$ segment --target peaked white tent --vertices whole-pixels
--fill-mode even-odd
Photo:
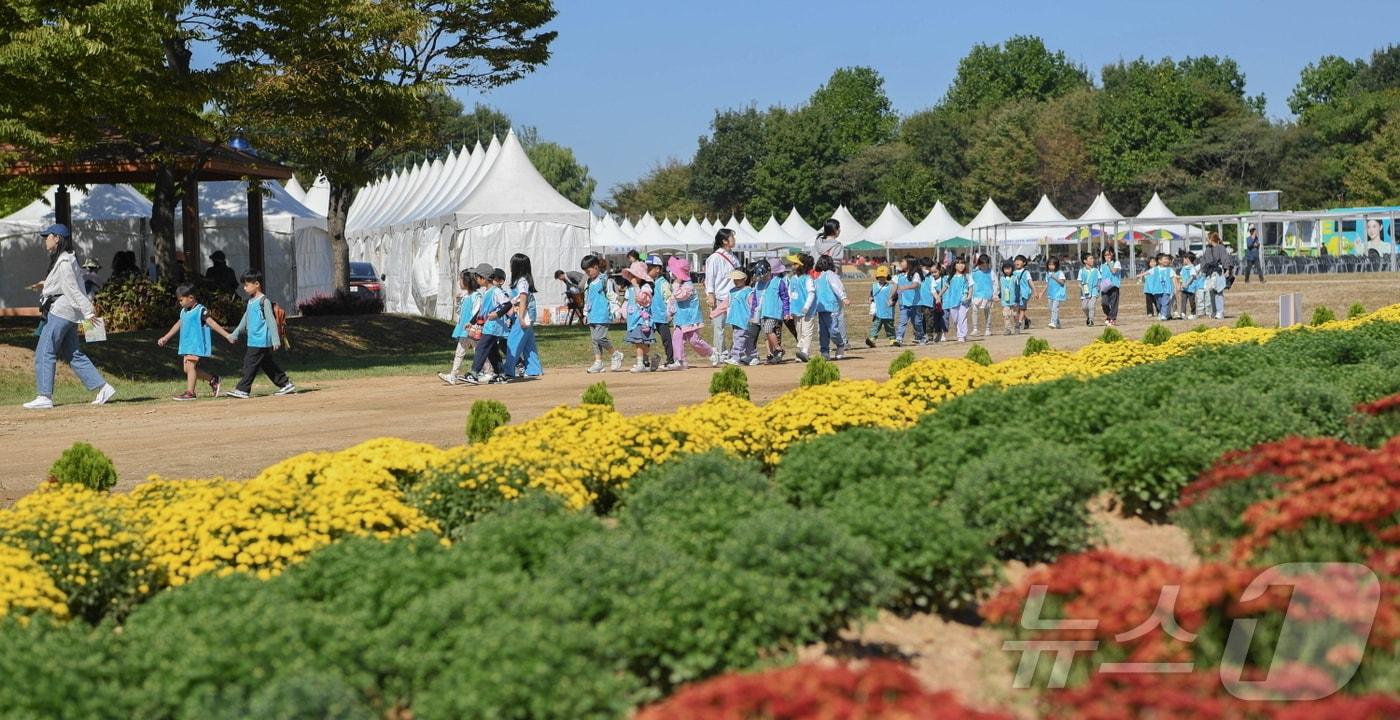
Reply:
[[[1046,224],[1041,226],[1009,228],[1003,233],[1000,246],[1004,255],[1013,256],[1019,254],[1034,256],[1039,245],[1063,241],[1066,234],[1073,223],[1057,210],[1046,195],[1042,194],[1037,206],[1021,222]],[[1049,225],[1049,223],[1059,223],[1059,225]]]
[[[304,204],[306,196],[306,191],[301,185],[294,175],[284,186],[284,188],[290,196]]]
[[[964,228],[951,215],[940,199],[921,222],[906,233],[889,242],[887,247],[896,248],[932,248],[943,241],[963,236]]]
[[[623,233],[629,237],[633,237],[637,234],[637,229],[632,223],[629,218],[624,217],[623,222],[619,224],[619,228]]]
[[[788,233],[772,214],[764,227],[758,234],[758,240],[765,250],[777,250],[795,247],[805,247],[807,243]]]
[[[831,216],[840,223],[841,231],[839,239],[843,245],[848,246],[865,239],[866,227],[857,220],[844,205],[840,205]]]
[[[1158,234],[1162,231],[1170,232],[1170,237],[1158,239],[1158,252],[1171,253],[1188,246],[1192,240],[1204,238],[1204,231],[1200,226],[1169,222],[1177,216],[1162,200],[1155,191],[1150,201],[1136,217],[1134,229],[1146,233]]]
[[[887,247],[891,241],[910,232],[914,227],[896,206],[891,203],[887,203],[878,218],[865,230],[864,239]],[[844,241],[844,223],[842,237]]]
[[[305,191],[304,197],[298,198],[294,195],[292,197],[314,212],[322,217],[326,217],[329,212],[330,187],[327,179],[323,174],[317,176],[312,186]]]
[[[590,245],[595,251],[610,254],[624,253],[636,246],[631,237],[624,233],[616,221],[609,215],[603,215],[592,230]],[[568,270],[575,269],[571,268],[559,268]]]
[[[1082,224],[1092,224],[1111,223],[1124,220],[1124,216],[1115,209],[1104,193],[1100,193],[1095,199],[1091,205],[1077,221]]]
[[[789,234],[796,238],[802,239],[804,246],[810,245],[812,240],[818,234],[818,230],[809,225],[805,220],[797,211],[794,206],[787,217],[782,224],[783,229]]]

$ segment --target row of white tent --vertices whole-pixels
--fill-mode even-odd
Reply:
[[[940,200],[916,226],[895,205],[887,203],[878,217],[867,226],[860,223],[843,204],[831,216],[841,223],[841,241],[846,247],[864,242],[886,249],[932,248],[952,240],[974,241],[978,246],[997,247],[1002,255],[1032,254],[1038,246],[1062,243],[1078,231],[1085,228],[1126,227],[1130,219],[1119,213],[1102,193],[1082,215],[1075,219],[1066,218],[1044,194],[1034,210],[1019,223],[1013,223],[989,197],[975,218],[965,224],[958,222]],[[782,222],[771,215],[760,231],[746,218],[731,217],[728,221],[690,218],[688,222],[674,222],[667,218],[658,222],[649,211],[634,225],[627,217],[620,223],[607,215],[595,219],[592,228],[592,246],[611,252],[625,252],[631,249],[656,249],[703,250],[712,247],[715,233],[724,228],[733,229],[738,236],[738,249],[756,251],[813,246],[818,232],[793,208]],[[1176,216],[1155,192],[1150,201],[1133,220],[1137,233],[1159,233],[1160,242],[1173,248],[1203,235],[1200,227],[1172,221]]]
[[[590,212],[562,196],[539,174],[512,130],[503,140],[493,137],[487,147],[463,148],[446,156],[382,178],[361,189],[348,212],[346,233],[351,259],[372,262],[385,278],[385,310],[450,318],[456,309],[457,274],[461,268],[487,263],[509,271],[510,256],[521,252],[530,258],[540,305],[555,306],[564,304],[563,287],[551,278],[554,269],[574,269],[589,251]]]
[[[264,255],[267,294],[290,310],[296,303],[333,290],[330,243],[325,217],[302,203],[276,182],[263,183]],[[154,255],[154,239],[149,224],[153,204],[130,185],[91,185],[86,191],[70,187],[71,229],[80,260],[95,259],[103,266],[97,277],[104,283],[111,275],[113,258],[118,251],[133,251],[142,270]],[[56,222],[54,207],[57,186],[51,186],[40,199],[0,220],[0,309],[36,306],[38,296],[26,287],[47,275],[47,256],[37,232]],[[200,183],[201,256],[195,266],[208,269],[212,252],[224,251],[229,266],[240,272],[249,267],[247,232],[247,184],[239,181],[216,181]],[[181,230],[177,223],[177,248]]]

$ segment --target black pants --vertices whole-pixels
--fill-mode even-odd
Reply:
[[[1254,259],[1247,262],[1245,270],[1245,281],[1249,283],[1251,267],[1257,274],[1260,281],[1264,282],[1264,275],[1261,262],[1257,259]]]
[[[666,364],[670,364],[675,362],[675,358],[673,344],[671,329],[670,325],[666,323],[653,323],[653,337],[660,335],[665,352]]]
[[[1111,287],[1101,293],[1101,303],[1104,314],[1106,320],[1116,322],[1117,318],[1120,292],[1120,287]]]
[[[242,366],[241,377],[236,389],[244,393],[250,392],[259,368],[265,373],[271,382],[279,388],[286,386],[291,381],[275,360],[272,348],[249,346],[246,351]]]
[[[484,334],[476,343],[474,354],[472,372],[475,375],[480,373],[489,360],[493,373],[498,375],[502,374],[502,367],[501,354],[506,344],[504,337],[493,335]]]

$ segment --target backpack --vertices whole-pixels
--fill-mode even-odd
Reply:
[[[276,325],[280,341],[280,349],[290,350],[292,346],[286,330],[286,312],[281,306],[268,298],[268,302],[271,306],[271,315]]]

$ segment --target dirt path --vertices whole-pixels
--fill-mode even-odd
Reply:
[[[8,504],[37,486],[61,451],[76,441],[90,442],[112,457],[122,477],[118,488],[128,488],[152,474],[173,478],[212,477],[245,478],[282,459],[304,450],[337,450],[370,438],[389,435],[442,445],[462,442],[466,415],[472,400],[489,397],[505,401],[515,421],[532,418],[560,404],[576,403],[587,385],[605,379],[624,413],[659,412],[705,399],[712,370],[707,367],[680,373],[586,375],[580,368],[548,368],[544,379],[505,386],[448,387],[433,377],[384,377],[313,383],[296,396],[209,400],[190,403],[116,401],[105,407],[70,405],[39,413],[0,407],[0,505]],[[1237,312],[1251,312],[1262,324],[1271,321],[1278,293],[1307,288],[1312,298],[1344,313],[1343,295],[1357,297],[1371,308],[1400,298],[1393,282],[1360,287],[1346,283],[1287,281],[1240,287],[1230,293],[1231,318],[1206,324],[1230,324]],[[748,368],[751,393],[755,402],[763,403],[795,387],[805,366],[791,361],[781,366]],[[1071,350],[1093,341],[1103,328],[1074,324],[1077,310],[1065,312],[1065,330],[1045,330],[1043,305],[1031,314],[1036,326],[1030,333],[1048,340],[1057,349]],[[898,349],[882,346],[872,351],[862,347],[839,365],[844,378],[883,380]],[[1149,324],[1130,291],[1123,302],[1122,329],[1128,337],[1139,337]],[[1026,336],[993,336],[984,343],[997,360],[1021,353]],[[970,345],[951,343],[914,349],[918,357],[962,357]],[[1184,332],[1202,321],[1168,323],[1173,332]],[[261,377],[255,392],[269,392]]]

